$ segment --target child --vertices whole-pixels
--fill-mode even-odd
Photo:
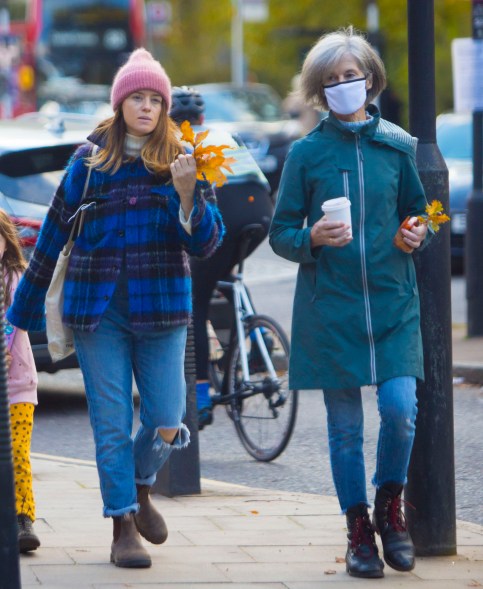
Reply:
[[[37,374],[27,332],[14,327],[5,320],[5,333],[7,341],[8,389],[9,396],[16,504],[18,528],[19,551],[23,553],[37,549],[41,544],[33,529],[35,518],[35,505],[33,493],[30,457],[30,450],[33,421],[34,407],[37,403]],[[5,310],[10,306],[21,275],[27,266],[21,250],[15,226],[4,210],[0,209],[0,258],[3,269]]]

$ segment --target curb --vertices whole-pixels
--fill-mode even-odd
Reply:
[[[470,384],[479,385],[483,386],[483,365],[479,363],[470,363],[457,363],[453,364],[453,376],[458,377],[464,378],[465,382]]]

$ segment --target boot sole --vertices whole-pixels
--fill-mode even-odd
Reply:
[[[347,573],[351,576],[357,578],[383,578],[384,576],[384,572],[382,571],[369,571],[366,573],[357,573],[347,570]]]
[[[116,566],[122,568],[148,568],[152,566],[151,559],[147,560],[148,559],[137,559],[120,561],[116,561],[111,553],[110,562]]]

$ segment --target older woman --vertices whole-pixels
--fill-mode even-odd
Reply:
[[[405,216],[410,216],[409,229],[401,230],[410,253],[420,247],[426,235],[426,226],[416,224],[416,215],[424,212],[426,201],[415,163],[416,140],[398,127],[382,119],[376,107],[370,104],[386,86],[385,67],[373,48],[351,28],[323,36],[307,55],[300,77],[305,100],[329,112],[317,128],[294,145],[286,161],[269,240],[276,254],[300,264],[293,313],[290,386],[295,389],[322,388],[326,405],[332,475],[341,507],[347,518],[348,531],[347,572],[354,577],[382,578],[384,565],[378,554],[374,533],[380,532],[386,564],[399,571],[410,571],[414,566],[414,551],[401,508],[401,500],[414,438],[417,408],[415,380],[424,378],[418,293],[412,256],[393,246],[393,238]],[[376,471],[372,479],[376,492],[373,523],[369,517],[363,449],[363,415],[360,386],[375,385],[381,422],[378,442]],[[321,205],[327,200],[343,196],[350,200],[352,226],[321,216]]]

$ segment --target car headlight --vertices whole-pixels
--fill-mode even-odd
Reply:
[[[461,213],[456,213],[452,214],[451,219],[451,229],[452,233],[457,234],[465,234],[466,230],[466,212]]]

